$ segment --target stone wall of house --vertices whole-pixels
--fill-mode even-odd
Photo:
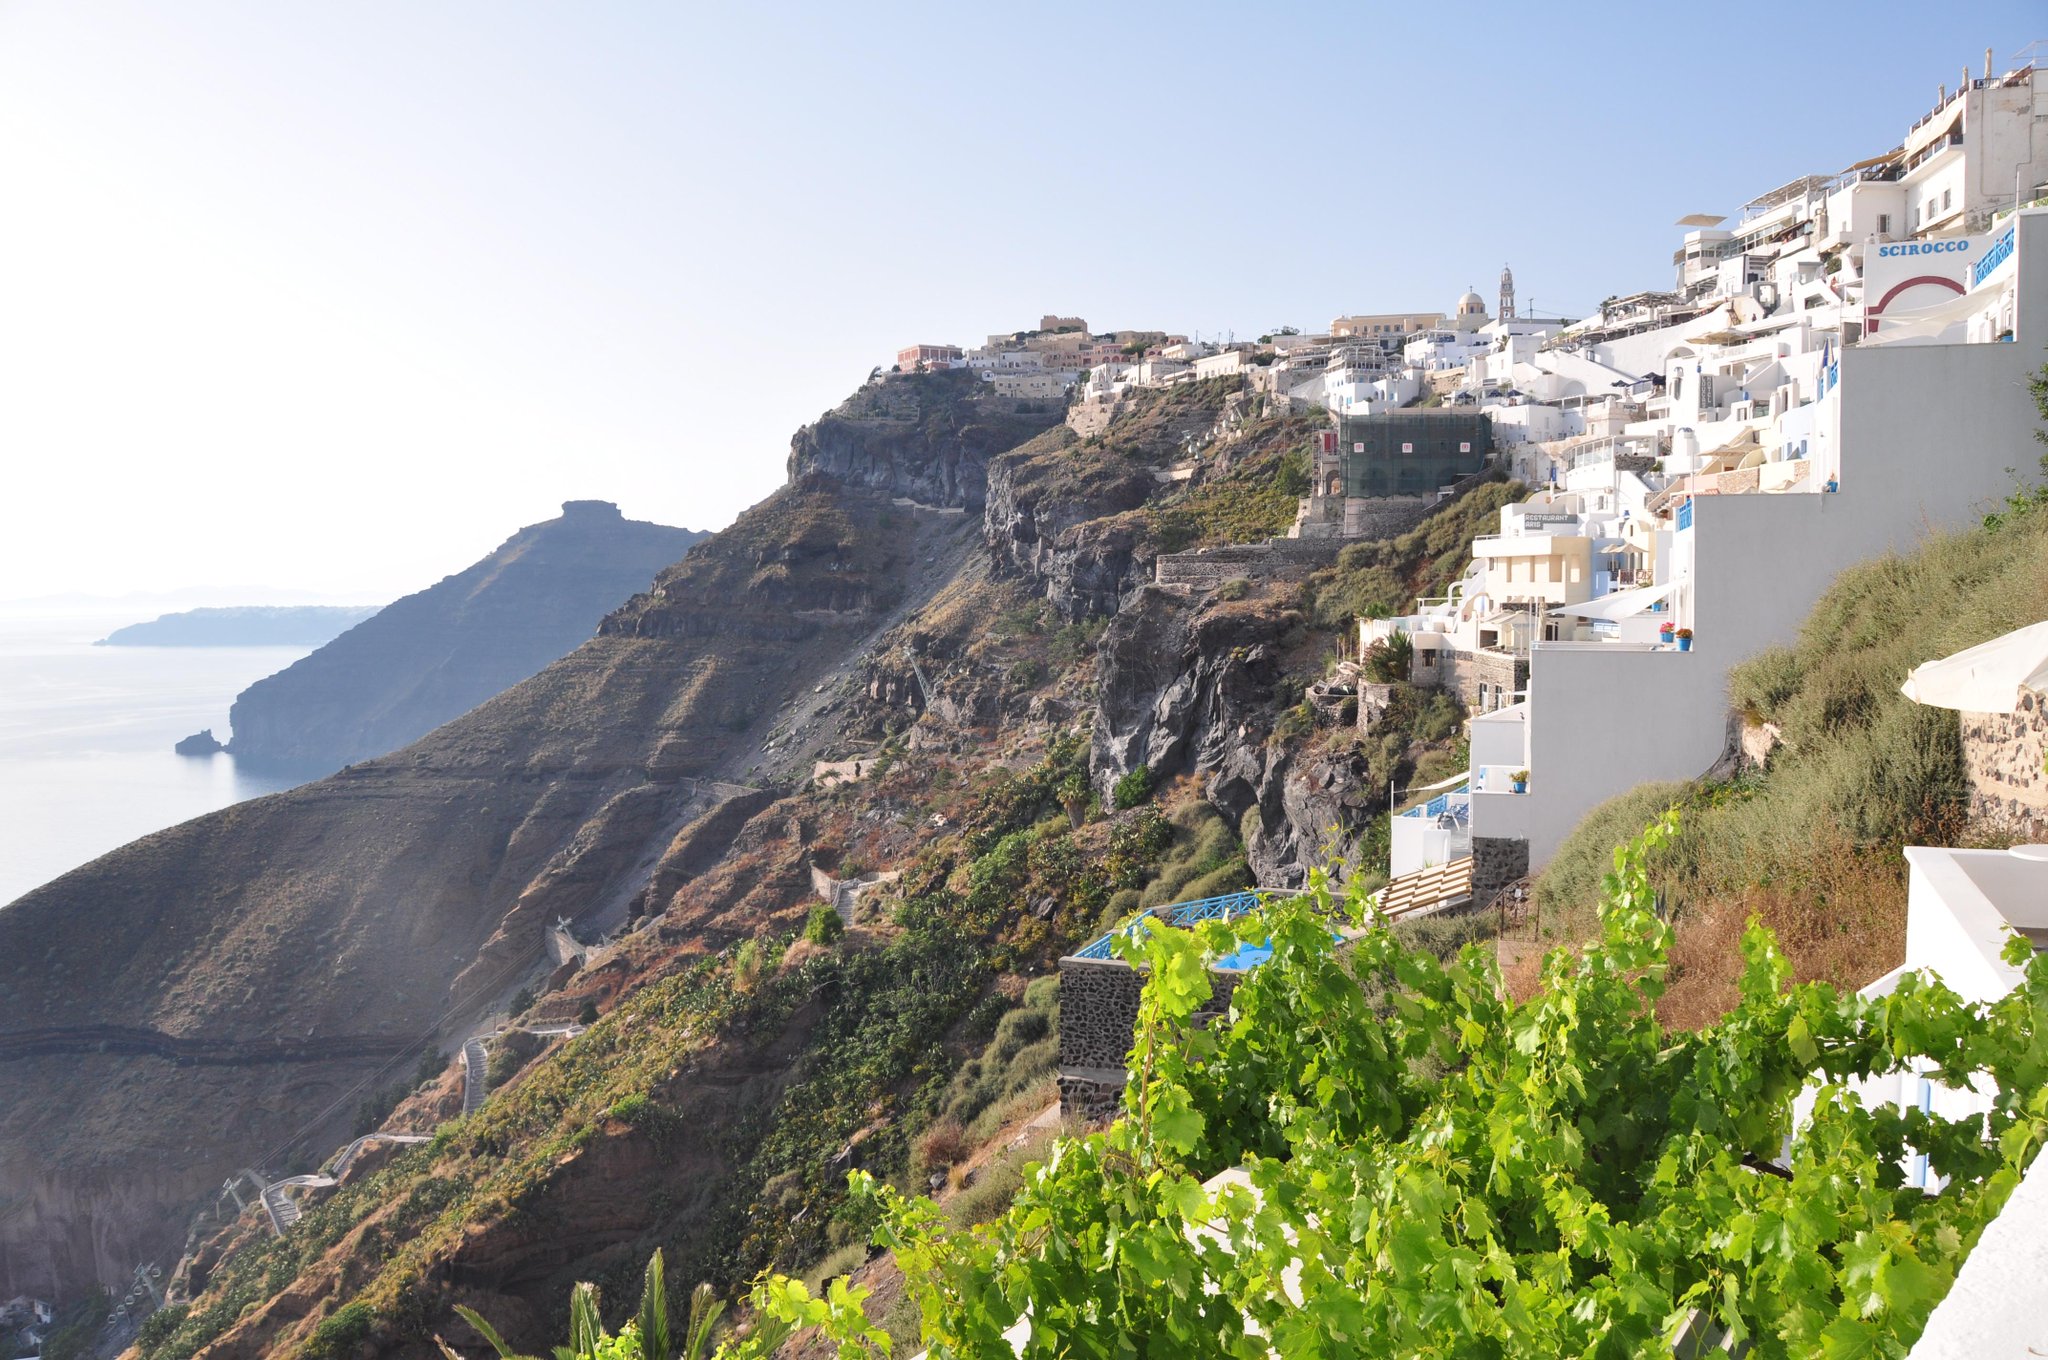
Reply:
[[[1526,876],[1530,869],[1530,848],[1527,840],[1510,838],[1474,836],[1471,843],[1472,865],[1472,900],[1476,907],[1485,908],[1502,888]]]
[[[1961,726],[1965,763],[1970,785],[1971,817],[1993,831],[2029,841],[2048,841],[2048,772],[2044,772],[2044,761],[2048,761],[2048,697],[2025,689],[2013,714],[1962,713]]]
[[[1085,1118],[1098,1118],[1115,1108],[1124,1084],[1126,1057],[1132,1045],[1144,976],[1121,961],[1069,958],[1060,962],[1059,1081],[1063,1114]],[[1212,999],[1196,1018],[1210,1017],[1226,1010],[1243,974],[1211,972]]]
[[[1454,694],[1474,713],[1501,706],[1510,700],[1500,698],[1526,689],[1528,681],[1528,660],[1507,654],[1488,651],[1468,651],[1445,648],[1417,653],[1416,663],[1411,673],[1412,682],[1421,687],[1441,689]],[[1482,703],[1482,685],[1494,698],[1490,704]],[[1424,659],[1431,656],[1438,658],[1438,665],[1425,665]]]
[[[1361,681],[1358,686],[1358,701],[1357,726],[1361,734],[1370,732],[1391,705],[1392,697],[1398,686],[1392,683],[1374,683]]]

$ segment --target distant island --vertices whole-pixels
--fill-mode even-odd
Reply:
[[[101,646],[220,647],[243,646],[321,646],[378,612],[380,606],[244,606],[203,608],[165,614],[152,621],[122,627],[94,644]]]

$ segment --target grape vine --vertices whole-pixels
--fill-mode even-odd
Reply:
[[[1504,995],[1490,951],[1473,946],[1447,965],[1370,924],[1365,900],[1317,875],[1306,898],[1271,901],[1260,915],[1185,931],[1141,928],[1118,945],[1148,972],[1123,1117],[1102,1133],[1059,1141],[1002,1219],[957,1231],[935,1206],[854,1173],[854,1189],[883,1208],[878,1240],[897,1255],[933,1360],[1010,1355],[1006,1333],[1027,1324],[1026,1357],[1727,1356],[1902,1357],[2048,1132],[2048,966],[2017,938],[2008,957],[2026,966],[2023,985],[1993,1005],[1968,1005],[1934,980],[1912,976],[1874,1000],[1815,983],[1794,987],[1770,933],[1751,923],[1737,1009],[1696,1034],[1663,1031],[1655,1017],[1671,933],[1656,913],[1644,866],[1677,827],[1672,813],[1618,851],[1604,887],[1601,940],[1546,960],[1544,990],[1519,1005]],[[842,1358],[889,1353],[844,1281],[819,1300],[789,1279],[768,1278],[753,1293],[754,1310],[784,1326],[816,1327]],[[1849,1082],[1902,1069],[1998,1092],[1988,1118],[1964,1120],[1858,1101]],[[1275,953],[1238,988],[1229,1014],[1203,1026],[1208,962],[1241,941],[1270,938]],[[1938,1194],[1908,1185],[1902,1165],[1917,1152],[1944,1182]],[[1812,1117],[1793,1136],[1793,1100],[1805,1085],[1818,1087]],[[723,1346],[725,1360],[760,1360],[765,1336]]]

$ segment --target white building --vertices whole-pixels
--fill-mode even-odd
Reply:
[[[1800,446],[1780,445],[1776,464],[1760,442],[1737,458],[1707,450],[1672,456],[1701,470],[1680,475],[1647,503],[1658,519],[1653,586],[1664,588],[1674,623],[1697,635],[1690,652],[1639,640],[1535,642],[1529,660],[1531,791],[1521,827],[1490,826],[1483,804],[1473,810],[1473,836],[1526,839],[1530,867],[1540,866],[1592,807],[1643,782],[1695,778],[1719,758],[1726,742],[1726,679],[1730,667],[1766,646],[1790,642],[1820,593],[1849,565],[1917,543],[1927,527],[1968,523],[2010,489],[2008,468],[2033,462],[2036,417],[2025,386],[2048,339],[2048,211],[2028,211],[2000,223],[1992,234],[2011,243],[1973,266],[1974,286],[1933,338],[1908,332],[1893,342],[1821,349],[1810,378],[1796,374],[1777,427],[1799,432]],[[1776,494],[1732,494],[1766,490],[1766,466],[1777,467]],[[1738,402],[1756,420],[1754,393]]]

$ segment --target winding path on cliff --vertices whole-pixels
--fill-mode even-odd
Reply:
[[[154,1029],[104,1025],[41,1028],[0,1032],[0,1062],[53,1055],[110,1054],[157,1056],[180,1064],[242,1066],[276,1063],[320,1062],[338,1058],[400,1057],[415,1043],[402,1035],[338,1035],[298,1039],[271,1037],[240,1039],[176,1036]]]

